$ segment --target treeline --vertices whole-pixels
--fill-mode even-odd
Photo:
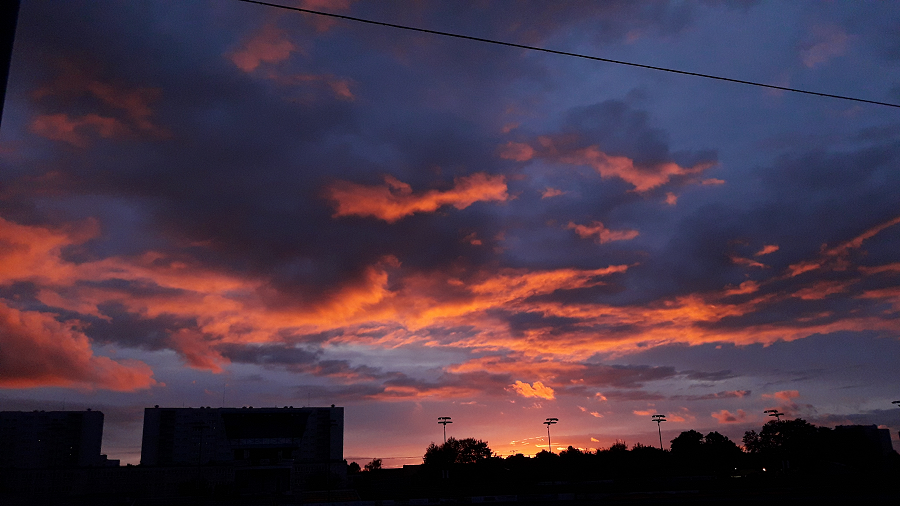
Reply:
[[[844,431],[815,426],[801,419],[769,421],[758,431],[747,431],[742,441],[743,447],[718,432],[701,433],[694,430],[684,431],[672,440],[669,451],[639,443],[629,447],[624,441],[592,452],[570,447],[557,453],[542,451],[534,457],[515,455],[503,458],[493,454],[487,442],[472,438],[462,439],[449,438],[443,445],[431,444],[426,450],[421,467],[356,473],[354,480],[361,490],[375,491],[379,483],[394,496],[406,488],[411,496],[431,493],[476,494],[543,493],[549,491],[569,490],[574,492],[599,489],[638,490],[696,488],[698,482],[710,486],[752,486],[777,480],[827,480],[836,476],[866,479],[877,477],[900,477],[900,456],[886,447],[877,437],[887,435],[873,426]]]

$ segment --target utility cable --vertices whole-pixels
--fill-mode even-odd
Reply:
[[[725,77],[630,62],[544,48],[491,39],[435,30],[396,24],[349,16],[277,4],[255,0],[237,0],[247,3],[352,21],[374,25],[474,41],[565,56],[573,57],[641,68],[679,74],[784,91],[851,101],[890,107],[900,108],[900,104],[889,103],[846,96],[817,92]]]

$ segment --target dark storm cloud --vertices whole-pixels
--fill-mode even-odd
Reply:
[[[602,395],[608,400],[629,402],[632,401],[658,401],[667,398],[663,395],[658,393],[643,391],[645,390],[611,390],[607,391],[603,391]]]
[[[364,4],[357,5],[360,12],[373,19],[384,20],[438,30],[451,31],[481,37],[491,37],[523,44],[537,44],[565,30],[576,31],[588,26],[589,41],[593,44],[609,44],[623,41],[638,31],[651,31],[657,34],[670,35],[685,29],[692,20],[693,9],[687,3],[653,0],[638,3],[621,0],[598,2],[587,0],[570,1],[562,5],[534,0],[513,2],[488,2],[470,5],[462,12],[455,1],[434,2],[427,7],[405,4],[371,6]]]
[[[98,305],[102,317],[98,318],[83,317],[89,324],[84,333],[95,342],[106,344],[110,343],[149,350],[158,350],[167,348],[172,345],[168,340],[169,334],[177,329],[191,328],[195,329],[198,323],[193,319],[184,318],[173,315],[163,315],[152,317],[131,312],[121,303],[111,302]]]
[[[889,381],[900,380],[900,375],[892,364],[900,349],[900,341],[891,337],[879,337],[873,332],[847,333],[838,332],[827,335],[818,335],[789,342],[780,341],[768,346],[757,344],[738,346],[731,344],[706,344],[697,346],[677,345],[655,347],[631,356],[632,360],[658,365],[679,364],[683,367],[709,368],[735,368],[735,374],[745,378],[755,376],[771,380],[770,388],[800,377],[833,382],[839,385],[869,385],[877,381]]]
[[[671,400],[699,401],[724,399],[731,398],[741,398],[750,396],[752,390],[739,390],[735,391],[724,391],[701,395],[676,395],[668,397]]]
[[[628,272],[628,276],[645,275],[655,279],[653,287],[636,295],[650,298],[700,291],[716,290],[729,285],[736,286],[748,279],[765,279],[783,275],[790,265],[815,258],[825,243],[833,247],[896,217],[892,188],[900,184],[900,173],[893,169],[900,160],[900,145],[894,137],[856,150],[801,152],[783,156],[771,166],[754,169],[753,180],[738,178],[728,185],[739,196],[743,184],[763,184],[765,199],[737,197],[728,205],[728,200],[706,205],[679,221],[666,248],[654,255],[655,260]],[[841,301],[806,301],[798,299],[779,302],[763,311],[738,317],[735,324],[747,324],[754,318],[788,321],[823,309],[836,310],[835,319],[851,310],[872,305],[869,301],[844,297]],[[857,252],[851,252],[851,262],[877,265],[891,262],[900,243],[900,235],[894,226],[867,240]],[[809,278],[797,277],[779,280],[762,287],[763,293],[770,291],[790,292],[810,282]],[[780,245],[777,252],[761,257],[753,256],[766,244]],[[826,275],[835,280],[855,275],[838,271]],[[740,257],[761,263],[759,267],[742,265]],[[881,131],[876,137],[880,139],[892,133]],[[860,133],[870,140],[874,132]]]
[[[283,366],[304,368],[316,363],[321,355],[321,351],[312,351],[292,346],[276,344],[256,345],[246,345],[231,343],[219,344],[218,349],[226,359],[241,363],[264,364]]]
[[[737,375],[733,374],[731,370],[724,370],[713,372],[696,371],[691,370],[682,372],[686,378],[693,380],[706,381],[720,381],[737,377]]]
[[[111,143],[103,137],[87,140],[102,159],[59,144],[67,156],[50,167],[68,177],[67,191],[90,195],[100,194],[131,199],[134,210],[144,216],[138,225],[147,232],[172,239],[167,249],[179,248],[184,255],[202,255],[207,266],[271,277],[274,286],[305,298],[358,278],[370,264],[387,254],[396,255],[411,269],[433,269],[457,258],[476,264],[486,261],[487,248],[473,248],[459,237],[463,230],[489,239],[498,229],[480,205],[453,216],[415,216],[391,227],[353,218],[335,219],[321,189],[336,178],[365,182],[391,173],[422,190],[474,170],[489,171],[495,142],[473,128],[474,124],[443,112],[405,110],[402,114],[380,114],[377,101],[370,112],[351,109],[349,103],[327,98],[309,103],[286,100],[282,89],[263,77],[242,74],[214,45],[188,43],[161,37],[142,41],[141,51],[155,55],[173,52],[175,46],[192,48],[177,62],[195,61],[194,69],[147,75],[147,66],[108,64],[121,57],[114,41],[122,25],[146,25],[152,33],[159,14],[151,10],[131,13],[138,19],[121,19],[110,33],[91,33],[92,61],[81,80],[136,93],[135,82],[152,83],[154,119],[172,133],[167,139],[135,139],[124,145]],[[31,53],[66,53],[65,38],[87,38],[88,25],[70,24],[65,11],[38,12],[40,5],[24,18],[39,17],[46,26],[66,25],[47,40],[27,40]],[[53,98],[72,90],[63,89],[72,81],[57,79],[66,71],[55,66],[52,59],[28,58],[31,72],[45,77],[33,86],[49,87],[54,93],[32,99],[37,110],[49,115],[63,112]],[[97,97],[85,93],[69,98],[67,113],[97,111]],[[382,117],[377,135],[363,142],[358,136],[362,117]],[[403,154],[398,158],[376,161],[381,156],[374,152]],[[372,72],[355,77],[363,88]],[[144,64],[166,66],[168,62],[151,59]],[[103,250],[99,243],[83,245]],[[221,32],[212,38],[227,39]],[[122,119],[111,114],[110,121]]]
[[[575,330],[581,319],[553,316],[549,316],[538,313],[524,312],[516,313],[500,310],[492,310],[487,313],[491,316],[501,318],[507,322],[511,333],[516,336],[522,336],[530,330],[541,329],[548,329],[550,333],[567,333]]]
[[[595,387],[608,386],[618,388],[638,388],[649,382],[672,378],[678,375],[674,367],[658,367],[643,365],[604,365],[586,364],[584,368],[572,372],[575,374],[562,374],[557,379],[563,382],[574,381],[582,382],[586,385]]]
[[[117,224],[122,229],[138,228],[171,241],[156,248],[202,258],[208,267],[266,277],[281,294],[267,300],[274,305],[303,303],[363,277],[367,268],[386,255],[395,255],[408,270],[431,271],[451,263],[475,269],[492,261],[490,242],[503,230],[491,206],[478,204],[462,211],[414,216],[389,226],[354,217],[334,218],[321,189],[337,179],[366,183],[390,174],[420,190],[446,185],[453,176],[473,171],[502,172],[508,164],[493,155],[500,138],[445,108],[410,110],[399,95],[374,102],[366,90],[398,90],[397,86],[378,86],[386,72],[372,72],[371,63],[353,56],[342,68],[364,108],[330,97],[292,100],[289,89],[261,72],[242,72],[221,51],[223,41],[237,47],[239,35],[273,22],[299,45],[310,43],[288,15],[264,22],[264,11],[245,9],[254,21],[241,28],[236,19],[224,16],[218,28],[242,29],[234,33],[203,28],[208,44],[157,36],[131,41],[127,47],[113,43],[127,27],[143,26],[148,33],[159,33],[162,14],[150,6],[127,13],[103,33],[95,33],[89,24],[71,23],[66,11],[34,6],[23,20],[39,18],[52,36],[25,41],[31,55],[72,55],[65,40],[82,39],[90,41],[74,58],[90,59],[77,80],[61,78],[73,74],[55,58],[27,58],[31,87],[49,90],[31,99],[36,110],[45,115],[99,112],[123,125],[136,120],[96,90],[116,90],[124,96],[141,98],[148,111],[139,117],[167,134],[115,144],[102,136],[83,140],[103,155],[79,155],[77,146],[56,146],[68,152],[64,163],[51,163],[51,168],[67,176],[69,192],[129,199],[140,220]],[[649,125],[646,113],[612,101],[570,112],[565,133],[578,135],[649,163],[667,160],[685,163],[709,159],[710,154],[669,154],[664,132]],[[654,26],[667,32],[684,26],[686,12],[660,1],[638,7],[626,2],[599,7],[589,2],[575,10],[550,8],[540,4],[521,5],[506,17],[476,17],[501,24],[484,28],[502,33],[539,11],[543,20],[560,17],[558,27],[577,19],[616,19],[599,32],[607,41],[623,37],[632,28]],[[389,74],[423,91],[442,80],[470,76],[468,105],[481,104],[500,90],[483,88],[483,84],[505,82],[498,75],[539,77],[531,64],[479,46],[460,45],[457,68],[444,64],[435,78],[423,66],[384,62],[398,70]],[[282,65],[269,68],[280,75],[322,71],[330,52],[339,50],[347,42],[326,37],[326,42],[299,51]],[[116,254],[114,243],[108,240],[81,244],[78,255]],[[558,214],[562,225],[575,216],[601,219],[604,210],[569,209]],[[355,38],[369,32],[336,26],[343,37]],[[152,55],[140,63],[122,56],[128,50]],[[582,260],[572,258],[565,263],[598,263],[586,249]],[[485,247],[474,247],[462,238],[475,233]],[[101,18],[108,15],[101,7],[81,5]],[[496,114],[504,104],[474,108]],[[526,209],[524,201],[512,205],[514,214]],[[430,42],[434,47],[423,51],[441,50],[445,42]],[[103,222],[114,224],[115,208]],[[170,72],[149,72],[152,67],[170,68]],[[75,81],[86,83],[82,89],[70,89]],[[183,53],[176,59],[164,59],[177,51]],[[610,199],[588,200],[588,206]]]

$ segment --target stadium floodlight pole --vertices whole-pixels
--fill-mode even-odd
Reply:
[[[552,424],[556,424],[558,422],[558,418],[546,418],[545,422],[543,422],[546,426],[547,424],[548,438],[548,450],[552,455],[552,449],[550,435],[550,427]]]
[[[451,417],[438,417],[438,423],[443,425],[444,444],[446,444],[446,425],[449,423],[454,423],[451,421]]]
[[[658,423],[658,431],[659,437],[660,449],[663,450],[663,447],[661,437],[661,423],[667,421],[665,415],[661,414],[656,414],[651,417],[652,421]]]
[[[776,409],[768,409],[770,410],[765,410],[764,413],[766,413],[770,416],[772,416],[776,417],[776,420],[780,422],[780,416],[784,416],[784,412],[780,412]]]

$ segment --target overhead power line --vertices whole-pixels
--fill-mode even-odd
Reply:
[[[890,107],[900,108],[900,104],[896,104],[840,95],[831,94],[737,79],[701,73],[642,64],[544,48],[491,39],[435,30],[396,24],[349,16],[277,4],[255,0],[239,0],[241,2],[328,17],[405,30],[510,47],[610,63],[666,72],[753,86],[777,90],[838,99]]]

